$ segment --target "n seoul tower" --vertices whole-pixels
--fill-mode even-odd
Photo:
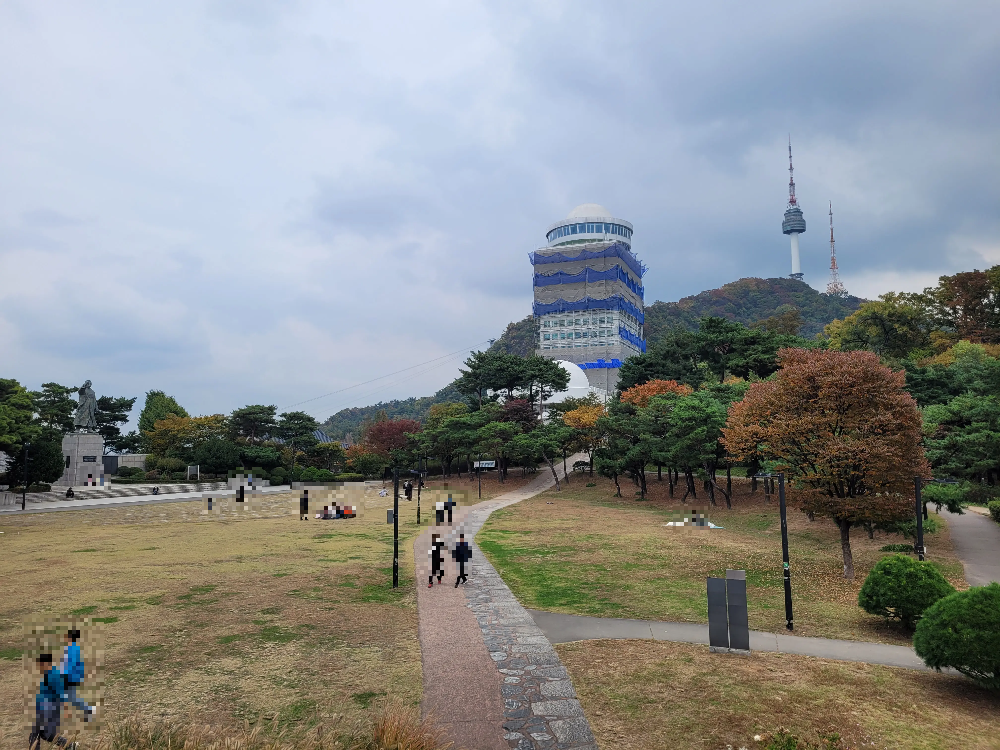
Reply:
[[[804,233],[806,229],[806,225],[801,208],[797,204],[793,171],[791,146],[789,137],[789,172],[790,176],[789,187],[789,198],[782,226],[783,233],[791,237],[791,249],[792,269],[791,278],[802,280],[803,276],[800,266],[799,243],[799,234]]]

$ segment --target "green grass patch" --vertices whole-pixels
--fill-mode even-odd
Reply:
[[[217,639],[217,642],[224,645],[229,644],[241,639],[243,636],[239,634],[233,634],[229,635],[223,636]]]
[[[114,623],[119,621],[119,617],[104,617],[100,618],[93,618],[93,622],[98,622],[108,624]]]
[[[162,604],[163,598],[162,596],[153,596],[145,599],[145,604],[153,606],[157,606]]]
[[[311,726],[317,723],[316,712],[317,704],[315,700],[309,699],[301,699],[281,709],[278,714],[277,721],[278,726],[282,728],[293,726]]]
[[[143,654],[150,654],[158,652],[162,649],[162,645],[152,645],[141,647],[138,651],[138,653]]]
[[[270,607],[260,610],[260,614],[267,615],[277,615],[281,613],[282,609],[281,607],[273,606],[275,607]]]
[[[125,605],[111,606],[109,609],[113,611],[120,611],[135,610],[138,606],[134,604],[127,604]]]
[[[272,574],[272,577],[277,578],[281,578],[289,575],[291,574],[287,573],[281,572],[283,573],[278,573]]]
[[[15,647],[5,647],[0,649],[0,660],[7,660],[14,661],[22,658],[22,649]]]
[[[352,699],[361,707],[365,709],[369,709],[373,701],[377,698],[388,695],[386,692],[375,692],[369,691],[365,692],[352,694]]]
[[[89,553],[98,552],[99,550],[95,548],[86,548],[84,549],[72,550],[73,553]]]
[[[98,610],[98,607],[95,605],[88,605],[71,611],[70,614],[74,616],[84,616],[92,614]]]

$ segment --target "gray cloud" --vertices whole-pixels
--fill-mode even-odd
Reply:
[[[822,289],[827,278],[827,201],[833,199],[842,275],[867,295],[902,286],[919,288],[940,274],[1000,262],[998,111],[1000,104],[1000,11],[994,3],[967,2],[960,13],[935,3],[672,4],[586,2],[375,4],[188,2],[138,9],[114,3],[85,9],[68,1],[54,4],[8,3],[0,6],[0,139],[0,342],[5,372],[31,385],[90,377],[109,392],[134,395],[162,387],[195,412],[227,411],[250,401],[290,404],[482,341],[531,311],[529,252],[543,242],[544,228],[581,202],[599,202],[635,225],[635,248],[648,266],[647,299],[675,299],[747,275],[773,276],[788,273],[788,242],[779,232],[786,196],[785,138],[793,134],[799,193],[809,227],[801,245],[807,281]],[[430,393],[456,374],[452,364],[390,381],[371,399]],[[359,391],[309,405],[319,417],[366,395]]]

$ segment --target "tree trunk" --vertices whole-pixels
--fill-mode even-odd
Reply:
[[[731,508],[728,498],[731,498],[732,494],[731,464],[727,463],[726,471],[727,487],[727,505]]]
[[[647,488],[645,474],[645,469],[644,466],[639,475],[640,479],[640,495],[641,499],[646,499],[646,492]]]
[[[850,541],[850,536],[851,522],[846,520],[838,520],[837,522],[840,529],[841,542],[844,567],[844,579],[854,580],[854,572],[853,559]]]
[[[657,480],[662,483],[662,465],[658,464],[657,467]]]
[[[542,452],[542,456],[545,461],[549,467],[551,471],[554,478],[557,490],[561,489],[560,488],[560,484],[558,476],[556,471],[554,467],[554,463],[549,459],[544,450]]]
[[[566,451],[567,450],[563,449],[563,453],[564,473],[565,481],[568,485],[569,473],[567,467],[567,458]]]
[[[757,490],[757,479],[755,474],[751,478],[751,494],[755,494]]]
[[[674,482],[672,470],[669,466],[668,469],[669,496],[672,498],[674,497]]]
[[[621,492],[621,488],[619,482],[618,473],[613,474],[613,478],[616,488],[616,497],[620,498],[622,497]]]
[[[713,477],[714,473],[711,468],[709,462],[706,462],[703,466],[706,472],[708,478],[705,482],[705,486],[708,493],[711,505],[715,507],[716,503],[714,490],[715,484]]]

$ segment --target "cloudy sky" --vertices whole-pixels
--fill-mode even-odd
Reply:
[[[455,377],[460,355],[531,312],[529,251],[544,243],[544,229],[582,202],[598,202],[635,225],[634,248],[647,265],[647,300],[672,300],[746,276],[777,276],[789,273],[789,243],[779,230],[787,196],[787,136],[793,138],[798,194],[810,229],[802,238],[803,270],[812,286],[825,288],[828,261],[827,200],[833,200],[841,272],[850,292],[872,297],[892,289],[919,290],[942,274],[1000,263],[1000,6],[995,2],[877,2],[779,3],[483,2],[336,2],[229,0],[158,3],[0,0],[0,373],[33,388],[48,380],[75,385],[90,377],[99,394],[131,396],[162,388],[195,413],[225,412],[247,403],[297,404],[322,419],[340,408],[432,392]],[[340,390],[423,362],[399,375]]]

